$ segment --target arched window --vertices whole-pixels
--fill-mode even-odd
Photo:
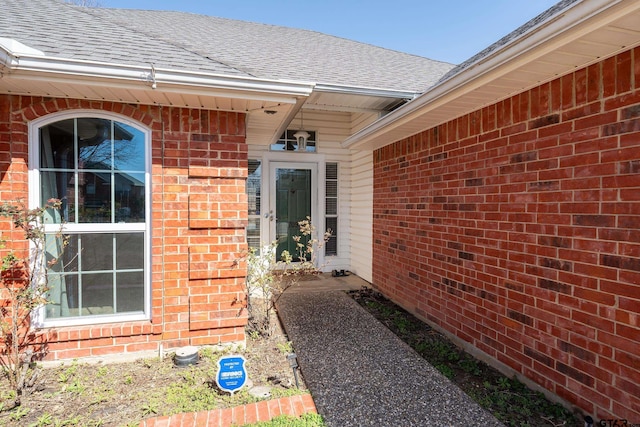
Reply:
[[[42,308],[37,319],[42,326],[56,326],[149,319],[150,308],[149,300],[150,250],[150,142],[149,131],[134,123],[116,116],[87,111],[64,114],[34,122],[31,127],[31,150],[30,165],[31,205],[42,206],[51,198],[62,200],[62,213],[47,213],[45,220],[47,258],[60,260],[48,269],[49,303]],[[58,233],[62,221],[67,244],[63,251]]]

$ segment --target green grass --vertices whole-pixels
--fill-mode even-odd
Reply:
[[[276,417],[269,421],[265,421],[252,424],[248,424],[242,427],[323,427],[325,424],[321,416],[317,414],[310,414],[304,414],[299,417],[284,415]]]

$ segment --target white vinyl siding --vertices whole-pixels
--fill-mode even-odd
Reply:
[[[370,282],[372,281],[372,258],[373,188],[372,151],[367,151],[353,152],[351,166],[351,207],[349,229],[351,251],[351,270],[362,278]]]
[[[342,147],[341,143],[357,128],[362,128],[379,116],[368,113],[347,113],[304,110],[304,129],[316,132],[318,158],[324,159],[324,164],[318,165],[324,173],[325,164],[336,163],[338,167],[338,198],[336,256],[328,256],[324,268],[325,272],[335,269],[350,270],[367,280],[371,280],[371,266],[372,240],[371,236],[372,216],[372,164],[371,152],[353,152]],[[264,141],[264,145],[250,144],[249,149],[249,159],[261,159],[266,156],[280,160],[277,153],[269,152],[269,141]],[[301,123],[298,117],[289,125],[289,129],[300,129]],[[319,232],[325,226],[324,221],[314,224]],[[325,194],[321,194],[321,208],[325,207]],[[296,153],[290,153],[292,161],[297,158]],[[326,219],[326,211],[322,211],[321,217]],[[261,222],[267,221],[262,214]],[[323,191],[326,183],[322,183]]]

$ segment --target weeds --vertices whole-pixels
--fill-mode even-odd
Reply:
[[[277,346],[278,350],[284,355],[289,354],[294,352],[293,345],[292,341],[288,341],[283,343],[278,343]]]
[[[274,418],[270,421],[260,422],[243,426],[244,427],[323,427],[325,424],[321,416],[317,414],[308,413],[303,415],[298,418],[286,415],[282,415]]]

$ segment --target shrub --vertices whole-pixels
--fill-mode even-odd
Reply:
[[[29,209],[23,205],[4,203],[0,206],[0,216],[10,219],[14,228],[21,231],[29,245],[25,250],[21,251],[14,246],[19,246],[15,240],[0,239],[0,249],[3,255],[0,277],[0,366],[13,392],[13,403],[0,409],[7,410],[20,405],[20,395],[36,386],[39,371],[35,367],[35,360],[46,352],[46,341],[45,336],[32,328],[31,317],[35,309],[47,303],[46,294],[48,290],[46,270],[58,261],[53,259],[46,263],[45,252],[45,235],[43,221],[44,212],[48,209],[60,209],[60,200],[52,199],[43,208]],[[65,240],[59,232],[58,238]],[[10,242],[14,247],[8,248]]]
[[[271,321],[277,301],[286,289],[297,284],[299,279],[302,275],[319,273],[320,269],[316,264],[318,251],[322,248],[331,235],[331,229],[324,233],[322,239],[317,238],[315,228],[311,222],[311,217],[307,218],[298,222],[301,234],[291,237],[296,243],[296,253],[292,254],[284,250],[280,260],[276,260],[277,242],[273,242],[258,249],[251,248],[247,255],[247,291],[246,304],[249,314],[248,330],[250,335],[271,335],[273,326]]]

